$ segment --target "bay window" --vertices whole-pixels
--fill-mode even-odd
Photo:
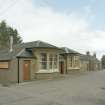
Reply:
[[[70,67],[74,66],[72,65],[73,61],[72,58],[74,57],[70,56],[69,57],[69,67]]]
[[[47,54],[45,53],[41,53],[41,57],[40,61],[41,65],[41,69],[47,69]]]
[[[79,60],[78,56],[74,56],[74,67],[78,67],[79,65]]]
[[[53,54],[50,54],[49,57],[49,68],[52,69],[53,67]]]
[[[40,69],[44,70],[47,69],[51,69],[49,70],[53,69],[57,69],[58,65],[58,55],[56,54],[50,53],[52,54],[42,53],[40,55]]]
[[[53,60],[54,58],[54,69],[57,69],[57,55],[55,53]]]

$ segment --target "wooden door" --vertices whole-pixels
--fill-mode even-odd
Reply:
[[[24,60],[24,65],[23,74],[23,78],[25,81],[30,80],[30,61],[26,60],[25,62]]]
[[[64,62],[60,62],[60,73],[63,74],[64,74]]]

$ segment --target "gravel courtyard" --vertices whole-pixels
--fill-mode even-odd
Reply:
[[[4,87],[0,86],[0,105],[105,105],[105,71],[96,71],[94,72],[90,72],[82,74],[70,75],[65,78],[53,80],[34,81],[32,82],[22,83],[19,85],[13,85],[8,87]]]

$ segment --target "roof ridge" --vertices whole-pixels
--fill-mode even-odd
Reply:
[[[80,53],[76,51],[67,47],[61,47],[61,49],[62,49],[67,53],[78,53],[78,54]]]
[[[69,53],[68,48],[66,46],[65,49],[66,53]]]
[[[22,53],[26,50],[24,49],[23,49],[15,56],[18,56],[22,54],[20,53]]]

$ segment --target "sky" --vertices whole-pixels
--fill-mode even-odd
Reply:
[[[24,42],[28,42],[32,41],[41,40],[55,45],[59,47],[67,47],[71,49],[73,49],[81,53],[85,53],[86,51],[90,51],[91,53],[92,54],[96,52],[98,58],[101,58],[102,55],[105,54],[105,0],[0,0],[0,21],[4,20],[8,23],[7,24],[17,29]]]

